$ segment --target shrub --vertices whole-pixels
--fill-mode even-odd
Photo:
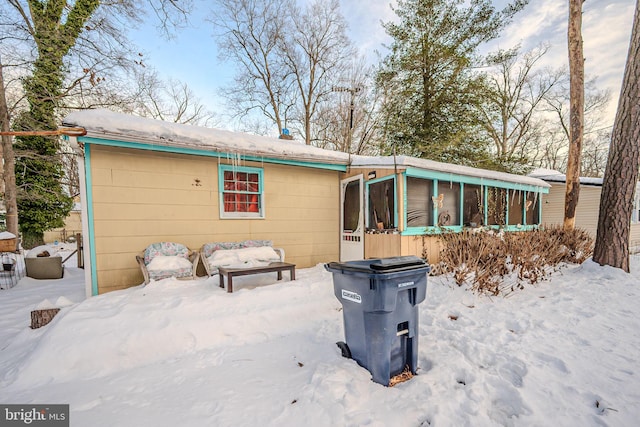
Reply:
[[[474,292],[487,293],[492,295],[507,294],[517,289],[522,289],[526,283],[535,284],[548,277],[550,273],[566,263],[580,264],[591,256],[593,248],[593,240],[585,230],[564,231],[560,226],[550,226],[535,231],[506,233],[492,230],[482,230],[464,231],[460,233],[444,233],[442,237],[443,247],[440,254],[440,263],[434,270],[441,273],[450,273],[458,286],[468,283]]]

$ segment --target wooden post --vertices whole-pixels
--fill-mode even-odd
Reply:
[[[83,259],[84,261],[83,251],[83,247],[82,234],[80,233],[76,233],[77,255],[77,267],[80,268],[84,268]]]

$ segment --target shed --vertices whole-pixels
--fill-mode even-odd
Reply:
[[[594,238],[596,237],[598,221],[600,200],[602,189],[603,179],[598,177],[580,177],[580,193],[576,210],[576,226],[585,230]],[[566,175],[558,171],[547,169],[535,169],[528,176],[539,178],[551,185],[548,194],[544,196],[542,206],[543,224],[549,224],[562,225],[564,218],[564,210],[566,187]],[[630,248],[637,251],[640,246],[640,191],[640,184],[636,184],[636,194],[634,200],[634,209],[630,229]]]

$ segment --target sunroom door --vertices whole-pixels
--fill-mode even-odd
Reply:
[[[340,261],[360,260],[364,258],[364,204],[363,175],[359,175],[341,180],[341,219],[340,223],[341,227],[340,236]]]

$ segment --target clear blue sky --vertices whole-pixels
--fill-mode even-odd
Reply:
[[[188,84],[212,111],[221,111],[223,107],[216,96],[218,88],[233,81],[233,65],[222,61],[218,56],[213,35],[213,23],[206,21],[212,4],[202,0],[195,0],[197,8],[191,20],[192,26],[177,33],[176,37],[168,41],[159,37],[151,25],[145,26],[132,33],[131,38],[145,54],[145,62],[156,68],[163,79],[174,78]],[[609,110],[610,124],[612,124],[623,74],[635,4],[635,0],[589,0],[584,3],[583,32],[586,76],[598,76],[599,87],[611,89],[613,97]],[[530,3],[507,29],[501,38],[489,47],[509,48],[520,42],[525,50],[543,42],[550,42],[552,47],[543,61],[547,65],[557,67],[567,64],[567,46],[566,37],[568,0],[530,0]],[[341,0],[341,9],[350,26],[350,36],[357,44],[361,52],[371,59],[375,58],[374,50],[384,51],[382,44],[388,40],[379,22],[394,19],[389,0]],[[503,7],[507,0],[497,0],[493,2],[498,7]]]

